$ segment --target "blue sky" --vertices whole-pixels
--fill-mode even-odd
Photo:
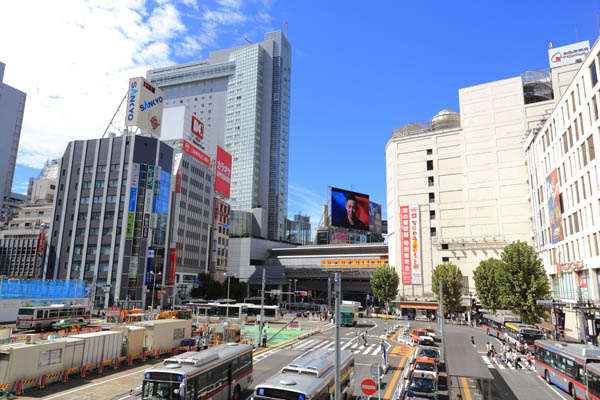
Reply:
[[[360,2],[336,1],[251,1],[225,0],[205,2],[191,0],[147,2],[136,0],[117,2],[90,0],[85,5],[57,18],[48,18],[48,13],[64,13],[68,6],[55,11],[50,5],[38,23],[47,25],[52,40],[61,40],[51,35],[68,35],[68,42],[84,54],[64,53],[52,58],[57,67],[49,77],[37,76],[27,65],[29,61],[20,49],[27,44],[27,37],[20,46],[0,42],[0,59],[7,63],[5,82],[29,92],[14,188],[18,192],[25,190],[28,177],[36,175],[46,158],[61,156],[68,139],[100,137],[120,99],[119,94],[127,78],[151,68],[205,58],[210,50],[244,44],[246,36],[252,41],[261,41],[265,31],[283,29],[287,20],[293,52],[292,69],[289,198],[289,214],[310,214],[313,222],[319,221],[321,205],[327,203],[330,185],[369,194],[373,201],[386,205],[384,149],[394,127],[413,122],[426,122],[443,108],[458,111],[458,89],[495,80],[517,76],[524,71],[548,66],[547,48],[550,41],[559,46],[583,40],[594,43],[599,33],[597,16],[600,11],[600,1],[500,2],[419,2],[397,1]],[[25,6],[11,5],[6,20],[23,21],[31,15]],[[87,118],[74,124],[69,110],[86,101],[94,105],[80,111]],[[44,44],[36,34],[29,45],[42,51]],[[86,44],[92,45],[93,53],[85,53]],[[87,73],[77,73],[83,68],[89,69]],[[103,82],[94,84],[97,76]]]

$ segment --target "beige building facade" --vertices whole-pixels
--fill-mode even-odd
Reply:
[[[433,269],[441,263],[450,262],[459,266],[464,276],[464,294],[475,293],[473,273],[481,261],[492,257],[499,258],[504,247],[511,242],[519,240],[532,244],[532,225],[527,174],[522,143],[529,129],[538,125],[555,105],[556,91],[560,90],[573,67],[567,66],[552,71],[548,69],[526,72],[520,76],[470,87],[459,90],[460,115],[446,109],[434,117],[430,123],[410,124],[396,129],[386,146],[387,203],[389,258],[401,277],[399,292],[405,298],[433,298],[431,281]],[[402,225],[401,206],[419,205],[422,280],[420,284],[412,284],[402,278]]]
[[[599,131],[600,125],[600,86],[598,82],[600,59],[600,43],[596,42],[583,62],[571,65],[568,73],[553,70],[553,75],[563,75],[568,84],[561,86],[557,102],[543,123],[532,129],[524,143],[531,195],[530,204],[533,223],[533,243],[544,265],[550,280],[554,299],[564,305],[556,308],[557,315],[556,319],[566,335],[590,342],[599,333],[595,323],[600,316],[595,307],[600,301],[600,176],[600,162],[596,154],[600,139]]]

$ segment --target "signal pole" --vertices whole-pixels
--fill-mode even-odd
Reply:
[[[336,272],[335,275],[335,344],[336,342],[335,349],[335,400],[341,400],[340,385],[341,380],[340,375],[340,368],[341,364],[340,359],[340,321],[341,287],[341,276],[340,272]]]
[[[260,318],[259,331],[259,336],[258,334],[259,341],[258,346],[259,348],[262,344],[262,333],[264,322],[264,294],[265,290],[266,272],[266,267],[263,267],[262,281],[261,300]]]

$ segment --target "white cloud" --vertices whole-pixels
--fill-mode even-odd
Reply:
[[[317,227],[322,215],[322,208],[324,204],[327,204],[326,196],[319,195],[309,189],[292,184],[288,184],[288,213],[293,219],[293,215],[297,213],[310,216],[310,220],[313,228]]]
[[[70,140],[96,138],[101,136],[125,93],[128,79],[135,76],[145,76],[147,69],[174,64],[179,57],[201,59],[202,44],[215,44],[223,25],[244,24],[248,19],[241,10],[241,3],[233,0],[219,1],[212,9],[206,6],[195,17],[194,23],[188,22],[193,16],[183,14],[191,9],[199,10],[195,0],[148,2],[144,0],[61,0],[59,4],[45,0],[3,2],[0,36],[5,39],[0,41],[0,61],[6,63],[4,82],[27,93],[27,98],[17,163],[40,169],[48,158],[60,157]],[[179,10],[177,6],[184,7],[186,11]]]

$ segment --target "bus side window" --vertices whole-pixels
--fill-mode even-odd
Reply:
[[[48,315],[49,311],[48,310],[44,310],[44,317],[42,318],[48,318]]]
[[[579,365],[578,368],[578,374],[576,378],[580,383],[585,384],[585,367],[581,365]]]
[[[187,381],[187,385],[186,389],[185,398],[187,400],[195,400],[197,397],[198,381],[198,377],[193,377],[195,378],[189,378]]]
[[[49,313],[50,318],[53,318],[58,317],[58,310],[50,310],[50,315]]]
[[[43,318],[43,310],[37,310],[37,313],[36,318]]]

